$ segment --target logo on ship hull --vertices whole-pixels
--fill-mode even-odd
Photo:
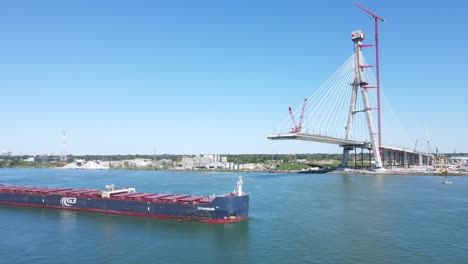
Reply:
[[[66,207],[70,207],[74,204],[76,204],[76,200],[77,200],[76,198],[68,197],[65,197],[61,198],[60,202],[62,206]]]

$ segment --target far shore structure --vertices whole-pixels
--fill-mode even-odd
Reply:
[[[207,154],[203,155],[196,155],[192,157],[182,157],[180,161],[175,161],[168,159],[155,160],[140,158],[136,159],[109,161],[96,160],[86,161],[82,159],[78,159],[73,162],[67,164],[56,169],[87,170],[97,170],[120,169],[126,169],[130,168],[141,169],[156,169],[179,170],[235,170],[258,171],[263,171],[272,170],[271,166],[266,166],[265,164],[255,163],[247,163],[239,164],[232,162],[228,162],[228,157],[217,154]]]
[[[197,155],[193,157],[183,157],[178,161],[174,161],[167,159],[156,160],[146,159],[134,159],[111,161],[93,160],[87,161],[79,159],[56,169],[77,170],[98,170],[121,169],[156,170],[181,171],[232,171],[255,172],[268,172],[291,173],[317,170],[321,168],[327,168],[326,173],[368,173],[410,175],[414,174],[431,175],[439,175],[443,174],[458,175],[468,175],[468,157],[438,158],[438,163],[430,165],[412,165],[408,163],[404,164],[404,159],[397,160],[392,164],[386,164],[386,171],[376,171],[368,170],[369,162],[368,160],[364,166],[360,165],[364,162],[359,155],[351,156],[354,166],[338,170],[334,170],[337,161],[329,160],[321,160],[311,161],[303,159],[298,159],[290,161],[279,160],[275,161],[271,160],[265,163],[244,163],[240,164],[229,162],[226,157],[219,157],[225,162],[215,161],[214,155]],[[302,166],[302,168],[292,168],[287,164],[297,164]]]

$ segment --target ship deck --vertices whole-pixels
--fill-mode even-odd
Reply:
[[[180,194],[169,194],[147,193],[140,192],[132,193],[125,193],[113,194],[108,198],[101,198],[101,190],[93,189],[80,189],[58,188],[49,188],[30,186],[10,186],[0,185],[0,192],[7,193],[16,193],[34,195],[45,195],[49,196],[56,195],[71,197],[82,197],[98,199],[120,200],[137,201],[149,202],[168,203],[197,204],[206,204],[213,201],[214,197],[210,196],[196,196]]]

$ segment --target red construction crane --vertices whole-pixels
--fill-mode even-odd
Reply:
[[[301,131],[304,118],[304,114],[307,102],[307,98],[305,98],[304,101],[301,112],[300,119],[298,124],[296,124],[295,118],[291,107],[289,107],[289,113],[291,117],[294,127],[291,131],[290,133],[300,133]]]
[[[294,126],[294,127],[291,131],[291,133],[297,133],[293,131],[295,131],[297,127],[293,112],[292,113],[292,109],[293,108],[289,107],[289,113]]]
[[[375,87],[377,91],[377,104],[378,126],[378,138],[379,148],[381,152],[382,138],[381,117],[381,113],[380,90],[380,76],[379,53],[379,45],[378,28],[378,24],[379,20],[383,22],[385,20],[369,10],[358,4],[356,4],[356,6],[373,17],[374,21],[375,39],[376,62],[375,69],[376,67],[376,85]]]

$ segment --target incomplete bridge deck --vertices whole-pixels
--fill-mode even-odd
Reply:
[[[342,147],[353,149],[354,148],[363,148],[372,149],[371,143],[367,142],[351,140],[314,134],[304,133],[284,133],[282,134],[270,134],[267,138],[271,140],[299,140],[317,142],[338,145]],[[387,157],[391,155],[395,156],[400,154],[405,156],[412,155],[416,155],[430,159],[434,156],[430,153],[426,153],[412,150],[397,148],[386,146],[380,146],[381,152]]]
[[[345,139],[333,137],[314,134],[304,133],[288,133],[286,134],[273,134],[268,136],[267,138],[273,140],[298,140],[318,142],[322,143],[333,144],[341,146],[347,146],[367,148],[371,148],[370,142],[365,142]]]

